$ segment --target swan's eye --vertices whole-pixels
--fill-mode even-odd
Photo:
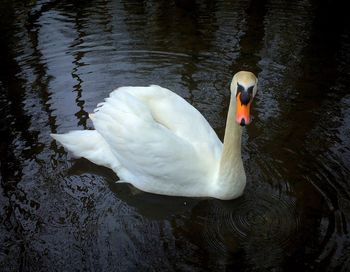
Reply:
[[[248,93],[252,96],[253,96],[253,92],[254,86],[250,86],[247,90]]]
[[[237,82],[237,91],[236,95],[240,94],[239,93],[244,91],[244,87]]]

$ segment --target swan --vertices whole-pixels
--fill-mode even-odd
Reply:
[[[119,177],[121,182],[126,182],[145,192],[174,196],[197,197],[211,197],[224,200],[234,199],[242,195],[246,184],[246,178],[241,155],[241,144],[242,126],[250,123],[250,107],[257,90],[257,79],[253,73],[245,71],[240,71],[234,75],[230,87],[231,95],[223,144],[219,139],[215,132],[201,113],[181,97],[169,90],[156,85],[152,85],[148,87],[121,87],[113,91],[89,116],[93,123],[95,130],[84,130],[72,131],[65,134],[51,134],[51,136],[77,157],[83,157],[95,163],[112,169]]]

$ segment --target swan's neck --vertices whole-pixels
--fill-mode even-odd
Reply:
[[[235,120],[236,109],[235,104],[234,97],[231,97],[228,114],[226,124],[224,139],[223,150],[221,160],[221,164],[224,165],[228,163],[232,163],[236,157],[241,158],[241,144],[242,128]]]
[[[242,130],[241,126],[237,123],[235,119],[236,111],[236,107],[235,96],[231,96],[230,103],[227,119],[223,147],[220,162],[219,172],[217,184],[220,189],[223,193],[232,194],[236,194],[237,197],[242,193],[246,183],[246,178],[243,166],[241,155],[241,146]]]

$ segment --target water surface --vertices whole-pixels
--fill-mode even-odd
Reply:
[[[321,1],[303,0],[293,2],[280,0],[200,1],[54,1],[15,1],[5,0],[0,3],[0,67],[1,151],[0,221],[0,268],[5,271],[294,271],[348,271],[350,267],[350,174],[350,31],[345,21],[345,7]],[[97,166],[86,160],[74,158],[48,135],[93,127],[87,116],[111,91],[120,86],[157,84],[173,90],[202,112],[219,136],[223,138],[229,99],[229,85],[232,75],[238,70],[250,70],[259,77],[259,92],[253,107],[254,122],[243,130],[243,156],[248,181],[245,193],[240,199],[229,201],[159,196],[141,192],[127,185],[115,183],[119,178],[109,169]]]

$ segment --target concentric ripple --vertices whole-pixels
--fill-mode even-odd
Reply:
[[[236,252],[239,244],[245,250],[248,255],[251,253],[254,258],[264,260],[258,257],[265,252],[260,253],[254,252],[256,248],[268,248],[271,255],[281,257],[281,253],[285,248],[293,249],[296,245],[296,239],[300,225],[300,219],[297,212],[295,200],[287,195],[278,195],[274,192],[266,191],[262,191],[251,194],[247,194],[236,201],[229,203],[217,201],[212,202],[208,208],[207,218],[203,223],[204,227],[203,234],[207,246],[209,250],[218,254],[227,256]],[[272,263],[276,263],[275,259]]]
[[[257,196],[256,199],[252,199],[243,201],[237,212],[231,214],[229,221],[239,237],[244,238],[254,235],[261,237],[258,238],[267,241],[273,240],[283,247],[289,246],[291,240],[299,227],[299,219],[296,212],[296,209],[294,200],[285,196],[269,195],[262,195],[261,197]]]

